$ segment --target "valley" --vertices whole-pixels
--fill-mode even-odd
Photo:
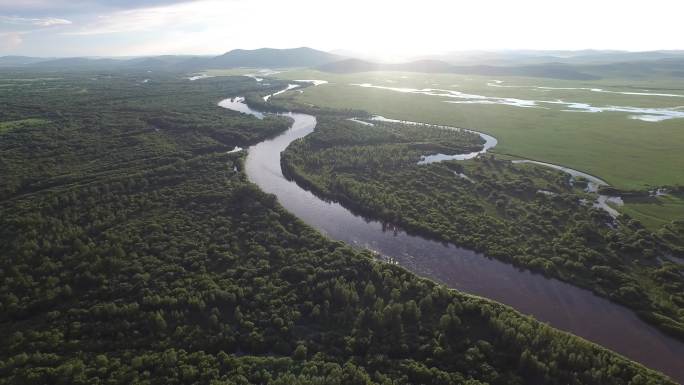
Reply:
[[[362,167],[374,174],[380,162],[382,168],[409,167],[410,157],[402,161],[398,154],[385,153],[381,148],[387,142],[401,146],[411,142],[401,142],[416,135],[425,141],[431,132],[436,137],[457,139],[463,137],[476,142],[475,137],[447,132],[441,129],[374,121],[371,126],[297,113],[287,115],[295,120],[288,132],[250,148],[245,169],[250,179],[265,191],[275,194],[286,209],[329,236],[347,243],[375,251],[382,258],[463,291],[492,298],[515,307],[551,324],[612,348],[628,356],[677,376],[681,376],[678,356],[684,353],[684,344],[653,330],[628,311],[597,298],[589,292],[488,259],[483,255],[458,246],[441,244],[431,240],[436,235],[429,230],[458,224],[432,223],[422,228],[403,221],[400,212],[416,215],[416,211],[439,218],[435,207],[420,207],[421,193],[407,189],[408,197],[398,197],[412,207],[392,208],[381,203],[375,205],[382,213],[358,203],[371,197],[385,197],[389,189],[368,193],[368,187],[364,187],[365,197],[357,197],[348,190],[330,190],[325,186],[344,182],[328,182],[320,173],[320,169],[344,178],[341,169],[355,170]],[[537,168],[532,170],[538,182],[547,183],[543,188],[568,190],[567,181],[556,173]],[[370,143],[378,147],[369,151],[354,152],[355,164],[348,164],[342,157],[344,152]],[[315,160],[302,160],[303,148],[310,149],[311,143],[327,151]],[[538,271],[549,273],[548,263],[558,259],[551,258],[539,266],[521,260],[516,263]],[[243,105],[231,105],[226,108],[262,118],[261,113]],[[410,184],[425,182],[414,175],[399,174],[397,178]],[[471,172],[461,169],[459,174],[466,184],[476,183],[464,173]],[[448,176],[440,184],[449,185],[457,171],[447,171]],[[413,151],[413,159],[419,158],[419,154],[430,147],[421,146]],[[356,175],[347,183],[368,181],[365,177]],[[479,247],[459,239],[452,239],[456,244]],[[493,180],[492,175],[478,175],[478,180]],[[452,220],[461,216],[445,212],[444,217]],[[379,154],[378,158],[365,159],[362,154]],[[326,160],[336,165],[337,171],[324,164]],[[578,283],[572,272],[573,277],[565,276],[564,280]],[[369,179],[381,181],[385,178],[375,174]],[[317,164],[313,169],[307,169],[308,161]],[[420,192],[440,190],[433,182],[431,189]],[[341,148],[330,147],[340,141],[344,143]],[[555,186],[548,185],[548,180],[556,179]],[[469,207],[461,202],[454,202],[458,207]],[[315,174],[307,173],[302,169],[315,170]],[[619,337],[610,331],[620,329]],[[516,254],[508,249],[504,255]],[[298,184],[314,192],[304,191]],[[366,162],[376,164],[369,168]],[[319,200],[316,195],[323,197],[326,201]],[[409,229],[408,233],[398,227]]]
[[[684,150],[684,83],[671,71],[676,60],[641,63],[636,71],[625,65],[522,63],[498,67],[421,61],[398,64],[375,64],[307,48],[236,50],[217,56],[166,56],[143,58],[0,58],[0,297],[0,384],[230,383],[251,384],[670,384],[684,381],[684,262]]]
[[[287,115],[258,118],[221,108],[218,103],[226,98],[274,93],[286,87],[286,82],[262,85],[246,77],[222,77],[190,81],[183,77],[154,76],[142,89],[135,75],[93,79],[94,74],[70,75],[31,88],[15,87],[2,96],[1,122],[35,119],[48,121],[39,127],[17,126],[0,134],[1,211],[2,298],[0,370],[1,383],[124,383],[195,382],[290,383],[294,377],[305,383],[389,383],[391,377],[407,384],[435,377],[435,383],[508,384],[526,382],[620,384],[630,381],[669,384],[668,378],[597,345],[552,328],[497,302],[459,292],[419,277],[394,264],[379,261],[374,254],[325,237],[282,208],[276,199],[248,181],[244,168],[254,165],[238,148],[262,142],[267,150],[292,123]]]

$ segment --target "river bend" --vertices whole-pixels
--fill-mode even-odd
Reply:
[[[337,203],[323,200],[284,177],[281,170],[280,155],[290,143],[313,132],[316,125],[316,117],[299,113],[285,113],[293,122],[288,130],[274,138],[263,141],[249,148],[245,166],[247,177],[264,191],[275,195],[282,206],[308,224],[333,239],[372,250],[421,276],[428,277],[458,290],[488,298],[511,306],[520,312],[529,315],[556,328],[567,331],[599,344],[663,373],[684,384],[684,343],[666,335],[637,317],[631,310],[600,297],[587,290],[501,262],[470,250],[408,234],[400,229],[390,228],[380,222],[357,215]],[[245,104],[243,99],[235,98],[222,101],[220,106],[262,118],[264,113],[252,109]]]

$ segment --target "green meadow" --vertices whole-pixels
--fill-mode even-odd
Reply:
[[[493,152],[559,164],[581,170],[600,177],[616,187],[626,189],[643,189],[655,186],[684,184],[684,119],[674,119],[658,122],[646,122],[630,118],[630,112],[599,112],[563,111],[566,107],[558,105],[540,105],[547,108],[523,108],[514,106],[493,104],[462,104],[446,103],[460,99],[360,87],[351,84],[366,83],[388,87],[425,88],[438,88],[491,97],[515,98],[529,100],[557,100],[590,104],[594,106],[623,106],[647,108],[684,108],[684,97],[649,96],[575,90],[539,89],[530,87],[585,88],[598,88],[615,92],[646,92],[684,95],[684,81],[674,82],[663,79],[636,82],[617,79],[596,81],[568,81],[532,78],[501,78],[503,85],[525,86],[530,88],[510,88],[487,86],[493,79],[482,77],[447,74],[428,74],[389,72],[379,72],[342,75],[307,70],[282,72],[274,76],[289,79],[327,79],[329,84],[307,88],[296,97],[300,102],[328,107],[363,109],[372,113],[394,118],[463,127],[478,130],[495,136],[499,143]]]
[[[466,75],[393,72],[377,72],[338,74],[303,69],[283,71],[271,76],[289,80],[306,79],[328,80],[328,84],[304,88],[303,92],[291,93],[298,102],[325,107],[359,109],[392,118],[469,128],[493,135],[499,140],[493,152],[503,159],[526,158],[563,165],[598,176],[619,189],[645,190],[660,186],[684,185],[684,119],[673,119],[657,122],[649,122],[633,119],[630,112],[584,112],[556,104],[538,103],[539,109],[497,104],[465,104],[447,103],[462,99],[362,87],[353,84],[368,83],[382,87],[450,90],[472,95],[539,101],[558,101],[588,104],[597,107],[615,106],[679,110],[684,111],[684,97],[643,95],[637,93],[684,95],[684,79],[673,78],[625,79],[604,79],[597,81],[576,81],[538,78],[470,76]],[[639,220],[653,231],[674,219],[684,218],[684,202],[680,196],[670,196],[628,202],[617,209]],[[255,73],[255,69],[209,70],[209,75],[222,76]]]
[[[684,219],[684,194],[669,194],[664,196],[639,199],[626,200],[624,206],[618,209],[638,220],[648,228],[654,231],[674,220],[680,220]]]

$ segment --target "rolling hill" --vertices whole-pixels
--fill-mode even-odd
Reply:
[[[593,80],[602,78],[619,77],[635,79],[658,76],[670,76],[681,77],[684,72],[684,53],[680,51],[629,52],[617,51],[531,51],[467,52],[434,56],[426,56],[418,60],[401,63],[383,63],[346,56],[305,47],[286,49],[263,48],[251,50],[235,49],[218,56],[167,55],[130,58],[93,58],[83,57],[61,58],[43,58],[20,56],[0,56],[0,68],[26,68],[45,71],[66,70],[80,71],[85,70],[128,70],[178,72],[195,72],[210,69],[224,69],[244,67],[257,68],[315,68],[325,72],[346,73],[377,71],[397,71],[435,73],[451,73],[492,76],[519,76],[574,80]]]
[[[222,69],[242,67],[273,68],[304,67],[313,67],[345,59],[342,56],[306,47],[284,49],[263,48],[252,50],[235,49],[218,56],[167,55],[132,58],[133,59],[75,57],[69,58],[43,58],[16,56],[8,56],[0,57],[0,67],[14,67],[21,68],[26,67],[38,70],[65,70],[98,70],[127,69],[169,71],[198,71],[208,69]]]
[[[495,76],[524,76],[552,78],[574,80],[588,80],[597,79],[600,77],[587,73],[581,72],[573,66],[557,63],[520,66],[463,65],[452,65],[446,62],[437,60],[422,60],[405,63],[380,64],[356,59],[349,59],[317,66],[320,71],[339,73],[347,73],[377,71],[395,71],[441,73],[452,73]]]
[[[205,68],[224,68],[247,67],[268,67],[272,68],[295,67],[313,67],[341,60],[344,57],[306,47],[304,47],[289,49],[280,49],[264,48],[252,50],[244,50],[240,49],[232,50],[220,56],[215,57],[208,60],[202,64]]]

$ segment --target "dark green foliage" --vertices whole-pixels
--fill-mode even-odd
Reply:
[[[627,216],[622,216],[615,222],[605,211],[591,206],[595,196],[582,192],[580,182],[572,187],[568,175],[545,167],[528,164],[516,164],[489,156],[467,161],[453,161],[418,166],[421,155],[440,152],[452,154],[470,152],[473,141],[466,133],[429,127],[380,123],[370,126],[333,118],[319,118],[318,130],[304,140],[293,144],[284,154],[282,163],[285,173],[318,194],[340,201],[358,212],[384,220],[411,231],[471,248],[502,260],[532,269],[583,287],[633,308],[639,315],[673,335],[684,338],[684,266],[663,257],[677,251]]]
[[[2,192],[0,208],[0,384],[8,384],[436,384],[647,384],[671,383],[666,378],[602,348],[534,321],[500,304],[458,293],[325,238],[283,210],[272,196],[263,193],[247,181],[242,170],[242,153],[225,154],[226,150],[256,142],[286,128],[285,120],[272,118],[261,121],[214,107],[219,98],[261,90],[246,78],[219,79],[205,84],[158,77],[148,91],[125,77],[112,76],[87,89],[87,98],[78,92],[88,79],[72,78],[25,89],[17,86],[9,97],[0,95],[2,121],[36,117],[52,122],[40,129],[19,128],[0,134]],[[439,145],[454,146],[449,140]]]

